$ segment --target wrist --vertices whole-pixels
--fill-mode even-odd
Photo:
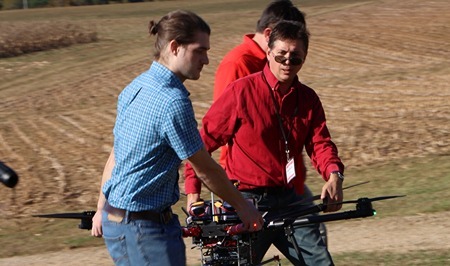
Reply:
[[[200,199],[200,194],[198,193],[189,193],[191,194],[187,194],[187,198],[188,202],[192,203],[195,202],[199,201]]]
[[[329,177],[330,179],[333,175],[337,177],[337,178],[343,182],[345,177],[344,176],[341,172],[337,171],[334,171],[330,173],[330,177]]]

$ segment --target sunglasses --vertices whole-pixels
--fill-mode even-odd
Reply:
[[[276,55],[272,52],[273,55],[276,62],[282,64],[286,64],[286,61],[290,60],[289,61],[290,64],[296,66],[301,65],[304,61],[304,59],[300,57],[290,57],[288,58],[281,55]]]

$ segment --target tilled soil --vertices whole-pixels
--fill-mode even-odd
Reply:
[[[392,159],[437,154],[448,154],[450,150],[450,104],[450,49],[450,17],[448,13],[448,1],[388,0],[360,2],[349,5],[312,6],[305,9],[312,36],[307,60],[299,75],[301,80],[316,90],[322,101],[327,114],[328,124],[346,167],[357,167],[369,163],[386,161]],[[101,72],[71,80],[60,81],[54,73],[45,73],[47,85],[44,89],[22,93],[21,88],[24,84],[41,82],[36,77],[27,75],[35,69],[44,69],[53,62],[19,62],[15,64],[0,63],[0,75],[7,78],[10,73],[21,73],[21,80],[9,81],[11,89],[0,90],[0,159],[13,166],[21,176],[21,181],[15,190],[1,189],[0,211],[5,219],[0,221],[0,226],[12,219],[28,217],[33,214],[53,212],[56,208],[70,210],[95,207],[101,173],[111,148],[116,99],[119,92],[135,75],[148,67],[148,58],[108,67]],[[393,250],[400,252],[411,250],[449,248],[449,212],[392,218],[329,223],[330,249],[333,253],[350,251]],[[210,54],[210,65],[203,71],[201,80],[186,82],[199,121],[211,104],[214,70],[225,52],[241,41],[241,36],[231,32],[223,36],[212,35],[211,44],[216,45]],[[90,265],[94,260],[96,265],[110,264],[105,248],[96,248],[71,250],[39,255],[0,259],[0,265]],[[188,249],[189,262],[198,260],[199,252]],[[247,23],[257,18],[256,12],[253,17],[239,19]],[[206,21],[216,19],[215,15],[205,15]],[[237,22],[229,21],[230,28]],[[216,23],[214,27],[226,27]]]

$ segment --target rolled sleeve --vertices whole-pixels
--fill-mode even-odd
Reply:
[[[185,160],[197,152],[204,146],[198,130],[192,106],[189,100],[177,100],[172,102],[166,115],[163,128],[163,133],[167,141],[181,160]]]

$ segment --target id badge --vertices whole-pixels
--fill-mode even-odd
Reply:
[[[295,169],[295,165],[294,158],[292,158],[288,160],[286,167],[286,173],[287,183],[289,183],[294,177],[295,179],[296,174]]]

